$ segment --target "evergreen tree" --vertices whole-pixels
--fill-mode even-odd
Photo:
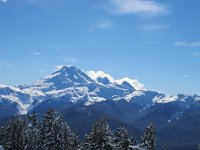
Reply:
[[[64,139],[63,137],[64,145],[65,149],[68,150],[77,150],[79,145],[79,141],[77,135],[73,132],[72,131],[68,125],[67,124],[66,122],[64,129],[63,134],[64,132]]]
[[[76,148],[78,144],[77,136],[73,133],[68,125],[64,121],[62,117],[62,116],[50,109],[44,117],[41,125],[40,134],[40,139],[39,148],[43,150],[43,149],[46,150],[46,149],[51,150],[59,149],[60,150],[76,150]]]
[[[62,144],[61,146],[58,139],[61,137],[58,125],[58,121],[60,117],[59,115],[55,113],[52,109],[49,109],[46,115],[44,115],[42,125],[41,123],[40,134],[39,140],[40,138],[39,148],[43,150],[47,150],[62,149]]]
[[[129,140],[131,146],[133,146],[137,144],[137,140],[133,137],[132,136]]]
[[[114,141],[116,148],[114,149],[119,150],[128,150],[130,143],[129,139],[128,138],[128,133],[126,129],[122,127],[121,127],[117,129],[116,128],[114,135]]]
[[[0,145],[4,146],[5,150],[129,150],[138,149],[151,150],[155,150],[155,133],[153,125],[151,124],[144,130],[144,135],[141,139],[139,146],[134,138],[129,139],[127,130],[121,127],[116,129],[113,136],[111,131],[106,121],[103,119],[96,121],[93,125],[90,133],[86,137],[83,143],[79,144],[78,138],[74,132],[70,128],[67,123],[63,120],[62,116],[50,109],[44,117],[42,123],[39,123],[37,120],[36,114],[28,115],[28,124],[23,120],[18,119],[8,122],[4,128],[0,128]]]
[[[9,121],[5,128],[4,133],[4,138],[3,138],[5,142],[1,145],[3,145],[5,149],[10,150],[23,150],[25,146],[25,130],[26,126],[27,126],[25,121],[17,119],[18,120],[15,120]]]
[[[0,145],[5,145],[6,141],[5,140],[5,131],[4,127],[1,127],[0,130]]]
[[[140,147],[145,148],[148,150],[155,150],[155,139],[156,141],[155,136],[155,131],[153,125],[154,124],[150,124],[146,129],[144,132],[144,135],[141,139],[140,143]]]
[[[97,121],[93,124],[91,133],[88,135],[86,135],[86,139],[84,143],[83,144],[82,148],[84,149],[91,150],[110,150],[114,149],[112,141],[112,136],[111,131],[107,123],[104,119],[102,119]]]
[[[40,126],[37,120],[36,113],[31,114],[33,115],[28,115],[28,125],[25,132],[26,136],[26,143],[25,150],[39,150],[39,135],[40,131],[39,128]]]

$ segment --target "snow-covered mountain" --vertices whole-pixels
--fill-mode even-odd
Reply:
[[[101,71],[95,72],[91,71],[85,72],[74,66],[63,66],[61,69],[34,83],[29,85],[20,86],[20,90],[24,91],[24,92],[29,94],[33,99],[58,99],[75,103],[79,101],[83,101],[84,99],[86,105],[92,104],[96,102],[104,101],[108,99],[114,99],[122,97],[134,91],[139,88],[141,89],[144,86],[137,81],[138,80],[133,80],[126,78],[119,80],[115,80],[109,75]]]
[[[66,101],[70,102],[74,104],[78,102],[84,102],[85,105],[91,105],[95,103],[105,101],[110,99],[114,101],[125,100],[129,102],[135,101],[142,106],[145,107],[149,106],[155,103],[168,103],[176,101],[184,102],[185,104],[189,105],[193,102],[200,100],[200,96],[190,96],[193,100],[185,102],[189,96],[182,95],[181,97],[177,95],[171,96],[167,96],[163,94],[156,92],[152,91],[148,91],[144,89],[144,85],[138,82],[138,80],[134,80],[127,78],[120,79],[116,80],[108,74],[101,71],[96,72],[92,71],[85,72],[74,66],[63,66],[62,68],[54,72],[46,77],[39,80],[31,84],[15,87],[11,87],[3,85],[0,86],[0,101],[2,106],[3,100],[12,103],[17,104],[18,114],[26,114],[30,110],[31,110],[42,102],[46,100],[52,99],[58,101]]]
[[[3,85],[0,85],[0,102],[2,106],[6,101],[7,105],[9,103],[10,105],[15,104],[16,109],[17,109],[19,114],[26,114],[30,105],[32,104],[33,100],[31,96],[27,93],[22,90],[21,90],[17,87],[11,87]]]
[[[198,132],[197,136],[190,135],[189,141],[194,145],[193,139],[199,139],[200,132],[195,125],[200,123],[200,96],[194,95],[186,95],[182,94],[174,95],[167,95],[154,91],[144,89],[144,85],[139,82],[135,79],[124,78],[122,79],[115,79],[108,74],[101,71],[84,71],[74,66],[63,66],[62,68],[43,78],[31,84],[24,85],[13,87],[2,85],[0,85],[0,123],[6,118],[18,115],[22,115],[36,111],[38,114],[43,115],[49,107],[53,108],[63,114],[64,118],[82,134],[86,133],[94,120],[102,116],[108,119],[115,128],[123,124],[134,130],[134,133],[138,133],[138,130],[144,131],[142,130],[149,122],[153,122],[157,126],[159,139],[170,143],[168,137],[177,138],[176,143],[180,143],[181,149],[184,149],[184,145],[179,141],[180,133],[190,133],[194,130]],[[188,140],[188,134],[181,135],[183,141]],[[177,131],[175,133],[165,132],[174,127]],[[170,149],[173,149],[173,142],[172,140]],[[190,127],[185,129],[185,125]],[[177,149],[177,144],[176,145],[174,149]]]

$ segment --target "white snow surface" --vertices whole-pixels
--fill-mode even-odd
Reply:
[[[116,83],[121,84],[124,82],[127,82],[128,83],[137,90],[143,90],[144,89],[144,85],[140,83],[139,83],[137,79],[130,79],[126,77],[118,80],[115,80]]]
[[[0,90],[4,92],[0,94],[0,99],[4,99],[9,101],[13,103],[17,103],[18,105],[19,114],[26,114],[29,107],[33,101],[31,97],[29,97],[29,94],[25,92],[27,91],[21,90],[21,89],[17,87],[13,87],[4,85],[0,85]]]
[[[97,79],[100,78],[107,78],[111,83],[115,83],[121,85],[124,83],[122,82],[126,82],[130,84],[131,86],[137,90],[144,90],[144,85],[141,83],[136,79],[131,79],[127,77],[120,79],[116,79],[116,80],[110,75],[102,71],[95,71],[97,72],[93,71],[88,71],[87,74],[94,80],[98,82]]]
[[[107,99],[100,97],[92,97],[88,96],[88,101],[84,104],[87,106],[91,105],[95,103],[104,101]]]
[[[3,146],[0,145],[0,150],[4,150]]]
[[[13,103],[17,103],[19,105],[17,107],[20,115],[23,115],[27,113],[28,109],[29,108],[31,104],[26,104],[22,103],[22,101],[17,97],[12,94],[6,96],[4,95],[0,95],[0,99],[4,98],[3,99],[9,100]]]
[[[93,71],[85,72],[73,66],[65,66],[55,72],[42,79],[27,86],[12,87],[4,85],[0,85],[0,103],[2,98],[4,98],[14,102],[18,103],[19,107],[20,114],[25,114],[37,104],[31,105],[36,99],[38,104],[47,98],[54,98],[57,100],[61,99],[75,103],[81,100],[84,100],[85,105],[92,105],[92,104],[104,101],[108,99],[112,99],[116,101],[123,99],[130,101],[136,97],[143,96],[145,93],[144,85],[140,83],[137,79],[133,79],[125,78],[115,80],[112,76],[102,71]],[[167,96],[163,94],[160,94],[154,98],[151,102],[158,103],[167,103],[176,101],[180,98],[176,95],[172,96]],[[97,79],[106,79],[110,82],[106,83],[99,83]],[[194,100],[198,101],[200,100],[200,96],[196,96]],[[129,88],[132,86],[134,88]]]
[[[124,99],[127,99],[125,100],[129,101],[135,97],[138,96],[144,95],[144,92],[142,91],[135,91],[125,96]]]
[[[110,82],[114,83],[112,82],[115,82],[114,78],[112,77],[108,74],[102,71],[95,71],[97,72],[93,71],[88,71],[87,74],[94,80],[98,82],[97,79],[100,78],[107,78]]]
[[[166,96],[163,97],[163,96],[158,97],[160,96],[157,97],[157,95],[153,100],[154,103],[168,103],[173,102],[179,99],[179,97],[175,95],[172,96],[168,95]]]
[[[26,88],[28,89],[23,89],[24,92],[28,94],[32,97],[42,96],[46,96],[45,95],[41,90],[32,88]]]
[[[59,71],[58,73],[51,74],[44,78],[45,79],[50,79],[55,77],[59,75],[60,75]]]
[[[116,101],[123,99],[124,99],[129,102],[130,101],[135,97],[144,95],[145,93],[141,90],[139,91],[135,90],[137,91],[133,91],[133,92],[128,94],[123,97],[118,97],[113,99]]]
[[[25,92],[21,90],[17,87],[12,86],[14,87],[10,86],[8,86],[6,85],[0,84],[0,89],[3,89],[8,88],[14,91],[19,92],[23,92],[21,93]]]
[[[198,96],[194,99],[197,101],[200,101],[200,96]]]

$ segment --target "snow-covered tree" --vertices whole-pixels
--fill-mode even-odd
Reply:
[[[114,139],[115,149],[118,150],[128,150],[130,143],[129,139],[128,138],[128,133],[126,129],[122,127],[121,127],[117,129],[116,129],[114,133]]]
[[[33,115],[28,115],[28,123],[25,133],[26,137],[25,141],[26,139],[26,143],[25,150],[38,150],[39,148],[39,139],[40,129],[40,125],[37,120],[36,113],[31,114]]]
[[[1,127],[0,130],[0,145],[5,145],[5,141],[6,143],[4,136],[5,138],[5,133],[6,135],[4,127]]]
[[[39,144],[39,148],[43,150],[44,148],[44,150],[49,149],[47,150],[61,149],[63,148],[62,141],[61,136],[62,138],[61,131],[60,122],[61,116],[56,113],[51,109],[50,108],[45,116],[44,114],[42,125],[41,123],[40,134],[39,140],[40,140]]]
[[[63,150],[76,150],[77,144],[78,143],[77,136],[73,133],[68,125],[64,121],[61,115],[55,112],[54,112],[51,108],[44,117],[41,125],[40,134],[40,141],[41,141],[39,145],[40,149],[44,150],[48,149],[49,150],[56,150],[54,149]]]
[[[82,149],[89,150],[110,150],[114,149],[114,146],[112,142],[112,134],[110,129],[107,123],[104,119],[102,119],[95,122],[92,127],[91,133],[87,135],[86,136],[85,142],[83,144]]]
[[[10,150],[23,150],[25,146],[25,134],[26,122],[22,120],[16,119],[18,120],[13,120],[8,122],[6,126],[4,131],[5,133],[4,137],[3,137],[5,142],[1,145],[3,145],[5,149]]]
[[[128,133],[126,129],[121,127],[115,130],[114,136],[107,123],[104,119],[100,119],[93,124],[91,131],[86,137],[84,141],[80,145],[78,138],[74,132],[70,128],[64,120],[61,115],[57,113],[50,109],[44,117],[41,123],[37,121],[36,113],[31,114],[33,115],[28,115],[28,122],[24,121],[26,120],[16,119],[8,122],[6,126],[0,128],[0,144],[7,150],[155,150],[155,133],[153,125],[151,124],[144,130],[144,135],[141,139],[140,144],[137,144],[136,139],[128,137]]]
[[[63,138],[64,146],[66,150],[77,150],[78,148],[79,143],[78,136],[73,132],[72,131],[68,125],[67,124],[66,122],[65,125],[63,132],[64,133]]]
[[[130,146],[136,145],[137,144],[137,140],[133,137],[130,137],[129,142],[130,142]]]
[[[155,137],[155,132],[153,124],[151,124],[145,129],[143,137],[141,139],[140,143],[140,147],[144,148],[148,150],[155,150],[155,143],[156,145],[155,140],[156,140]]]

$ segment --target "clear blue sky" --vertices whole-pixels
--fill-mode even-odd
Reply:
[[[189,94],[200,94],[200,8],[200,0],[104,0],[0,0],[0,84],[12,85],[16,85],[28,83],[35,81],[54,71],[55,65],[75,65],[84,70],[101,70],[110,74],[115,78],[120,78],[126,76],[130,78],[137,79],[144,84],[146,89],[154,90],[170,94],[182,93]]]

